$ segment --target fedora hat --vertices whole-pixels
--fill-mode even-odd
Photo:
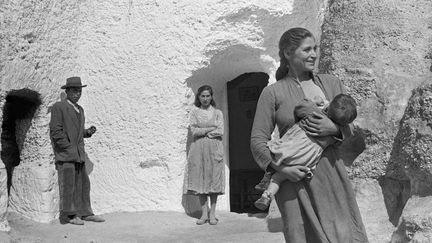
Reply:
[[[72,87],[85,87],[88,85],[82,85],[80,77],[71,77],[66,79],[66,84],[61,87],[61,89],[64,89]]]

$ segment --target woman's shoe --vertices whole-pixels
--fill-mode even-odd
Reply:
[[[216,225],[218,223],[218,219],[216,218],[214,219],[210,219],[209,222],[210,225]]]
[[[208,217],[207,219],[198,219],[196,222],[197,225],[202,225],[209,221]]]

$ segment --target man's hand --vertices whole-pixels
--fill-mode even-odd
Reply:
[[[91,126],[88,130],[88,132],[91,134],[89,135],[93,135],[96,131],[96,127],[95,126]]]

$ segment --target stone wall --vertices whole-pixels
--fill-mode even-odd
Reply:
[[[400,213],[400,218],[398,221],[397,230],[393,233],[392,242],[428,242],[432,241],[432,212],[431,208],[432,196],[432,150],[430,149],[432,145],[432,74],[425,81],[425,83],[413,91],[407,107],[400,123],[400,128],[396,136],[394,147],[391,157],[392,166],[400,171],[410,181],[410,193],[411,197],[405,197],[404,202],[403,209]]]
[[[397,139],[401,119],[406,111],[407,104],[413,89],[426,79],[430,72],[432,47],[432,2],[427,0],[415,1],[395,1],[391,0],[379,1],[336,0],[330,1],[329,8],[322,30],[320,70],[337,75],[346,85],[350,94],[354,96],[359,105],[359,115],[355,122],[366,142],[366,149],[348,169],[356,190],[360,207],[371,242],[384,242],[390,240],[391,233],[398,222],[405,205],[417,180],[405,173],[399,161],[408,158],[394,155],[400,150],[400,135]],[[423,185],[422,190],[431,191]],[[406,151],[412,156],[414,151]]]

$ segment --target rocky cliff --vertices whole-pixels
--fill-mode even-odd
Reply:
[[[411,165],[412,161],[424,165],[428,164],[427,139],[428,125],[424,125],[418,132],[408,132],[404,119],[411,114],[419,112],[416,116],[422,116],[430,107],[414,109],[407,105],[413,90],[430,75],[432,45],[432,1],[377,1],[335,0],[329,2],[329,10],[322,28],[320,70],[334,74],[343,80],[348,89],[348,93],[354,96],[359,105],[359,115],[355,123],[358,127],[358,133],[366,141],[366,149],[353,163],[348,169],[356,190],[359,204],[371,242],[389,242],[391,233],[400,220],[406,204],[412,194],[426,194],[432,192],[427,185],[427,177],[418,166]],[[405,170],[405,165],[409,165],[410,171]],[[400,145],[406,146],[403,150]]]

